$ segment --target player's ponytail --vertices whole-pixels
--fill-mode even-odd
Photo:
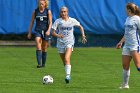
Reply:
[[[48,8],[49,2],[48,0],[45,0],[46,4],[46,8]]]
[[[139,16],[140,16],[140,10],[137,5],[136,7],[135,5],[135,14]]]

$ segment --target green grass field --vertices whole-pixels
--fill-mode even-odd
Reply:
[[[130,85],[130,89],[126,90],[120,90],[118,87],[120,86],[122,79],[121,55],[121,50],[117,50],[114,48],[75,48],[73,54],[71,58],[72,70],[71,80],[70,84],[65,84],[64,80],[65,76],[64,68],[60,58],[59,57],[58,53],[56,48],[49,48],[48,51],[48,55],[47,64],[46,68],[37,69],[36,66],[37,64],[35,54],[35,48],[31,47],[0,47],[0,93],[132,93],[136,92],[138,93],[140,90],[140,74],[136,69],[133,62],[132,61],[131,68]],[[42,82],[42,77],[47,74],[52,75],[54,79],[54,83],[50,85],[43,85]]]

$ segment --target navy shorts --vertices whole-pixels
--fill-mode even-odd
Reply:
[[[36,36],[34,37],[40,37],[44,40],[48,41],[50,37],[51,36],[46,36],[45,32],[44,31],[40,32],[35,31],[34,35]]]

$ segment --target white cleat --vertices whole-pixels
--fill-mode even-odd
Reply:
[[[129,89],[129,85],[127,84],[123,84],[118,88],[123,89]]]

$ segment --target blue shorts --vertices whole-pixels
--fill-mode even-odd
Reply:
[[[43,30],[42,33],[40,32],[35,31],[34,35],[36,36],[34,37],[41,37],[43,40],[48,41],[50,37],[51,36],[46,36],[45,32]]]

